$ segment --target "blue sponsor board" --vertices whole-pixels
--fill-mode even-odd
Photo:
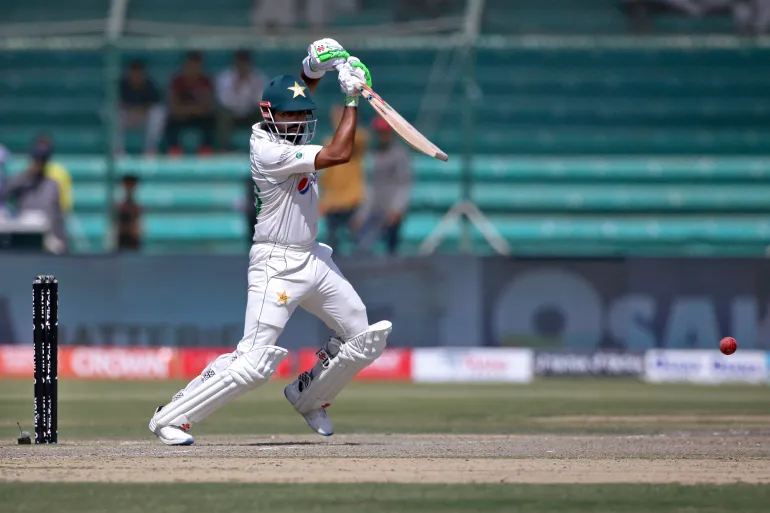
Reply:
[[[720,339],[728,334],[736,338],[742,349],[770,349],[770,278],[770,261],[761,259],[518,259],[491,257],[483,265],[483,297],[485,301],[482,311],[485,342],[490,345],[533,346],[543,350],[561,349],[579,351],[605,350],[639,352],[655,348],[682,349],[716,349]]]
[[[760,351],[742,351],[729,356],[723,355],[719,351],[693,350],[651,350],[645,354],[645,380],[652,382],[691,382],[707,384],[730,382],[759,383],[765,382],[768,376],[767,353]]]
[[[395,328],[387,343],[393,346],[530,346],[545,354],[540,360],[543,373],[635,374],[636,359],[614,356],[640,354],[653,348],[714,350],[724,334],[734,336],[740,344],[737,359],[745,350],[770,350],[770,281],[770,261],[763,259],[525,259],[442,255],[422,258],[374,259],[336,259],[340,268],[364,300],[370,321],[391,320]],[[247,256],[180,255],[176,256],[117,255],[85,257],[0,254],[0,343],[29,343],[31,334],[31,282],[36,274],[54,274],[60,279],[60,338],[62,344],[158,346],[233,346],[241,339],[246,301]],[[330,335],[326,325],[299,308],[288,324],[280,340],[286,348],[317,347]],[[561,358],[559,352],[599,355],[595,357]],[[688,365],[687,360],[661,360],[660,366]]]
[[[234,347],[243,336],[247,286],[248,257],[193,255],[167,256],[123,255],[84,257],[0,254],[0,343],[31,343],[32,326],[31,283],[37,274],[54,274],[60,281],[60,343],[67,345],[102,346],[151,346]],[[437,345],[471,346],[479,343],[478,313],[470,305],[478,304],[478,260],[448,257],[438,259],[372,260],[338,261],[340,267],[366,304],[370,322],[387,319],[393,322],[394,330],[388,341],[390,347]],[[317,318],[298,307],[279,340],[280,345],[289,349],[321,346],[331,331]]]
[[[770,351],[768,351],[766,355],[767,357],[767,379],[769,383],[770,381]]]

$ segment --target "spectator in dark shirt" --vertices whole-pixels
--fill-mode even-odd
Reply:
[[[135,192],[138,181],[138,177],[131,175],[125,175],[122,181],[124,196],[123,201],[118,204],[115,209],[115,230],[117,234],[117,247],[118,251],[137,251],[141,249],[142,241],[142,228],[141,224],[142,208],[136,201]]]
[[[216,121],[213,83],[208,76],[204,73],[202,53],[195,51],[188,53],[181,72],[173,78],[169,91],[169,115],[166,131],[167,141],[169,145],[169,153],[178,155],[183,153],[179,140],[181,129],[197,129],[201,134],[203,143],[199,150],[199,154],[208,154],[212,152],[215,127]]]
[[[161,102],[161,96],[154,82],[148,77],[143,61],[135,60],[130,63],[128,71],[122,78],[120,84],[120,121],[117,134],[116,151],[120,154],[125,153],[124,140],[124,130],[145,129],[145,139],[144,152],[148,155],[154,155],[157,151],[164,127],[165,119],[165,110]]]

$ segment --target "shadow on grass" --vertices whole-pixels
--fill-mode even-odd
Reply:
[[[280,447],[303,446],[382,446],[387,445],[382,443],[369,443],[347,442],[335,442],[319,440],[320,441],[300,441],[294,442],[290,441],[274,442],[262,442],[240,443],[225,443],[219,444],[213,443],[207,443],[206,446],[222,447],[227,446],[231,447],[235,446],[250,447]]]

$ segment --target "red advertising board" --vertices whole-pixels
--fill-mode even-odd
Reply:
[[[191,379],[200,374],[210,362],[214,361],[219,355],[230,353],[233,349],[225,348],[191,348],[187,349],[179,349],[179,364],[177,367],[177,376],[186,379]],[[291,354],[280,363],[273,377],[284,378],[293,375],[291,363]]]
[[[395,348],[386,348],[382,355],[370,365],[364,369],[357,375],[356,379],[361,380],[402,381],[408,381],[411,377],[411,349]],[[314,350],[305,349],[299,351],[298,365],[301,372],[312,367],[318,359]]]
[[[59,348],[59,378],[119,380],[144,380],[191,379],[200,374],[207,365],[221,355],[231,351],[227,348],[191,348],[179,349],[164,347],[155,348],[66,346]],[[391,380],[408,381],[411,374],[411,349],[385,349],[382,356],[358,375],[357,380]],[[0,378],[33,378],[33,349],[31,345],[18,346],[0,345]],[[289,355],[279,366],[274,377],[279,378],[288,378],[313,366],[317,360],[314,350],[306,349]]]
[[[177,358],[177,350],[170,348],[153,348],[85,347],[75,346],[73,347],[60,347],[58,354],[59,367],[58,372],[60,378],[118,380],[164,380],[174,377],[174,363]],[[33,378],[33,346],[0,346],[0,377]]]
[[[112,347],[97,348],[89,347],[67,347],[60,348],[59,373],[61,377],[84,379],[130,380],[165,380],[174,377],[173,368],[176,357],[176,350],[171,348],[144,348],[128,347],[124,348]]]
[[[31,345],[19,346],[12,346],[6,345],[0,347],[0,377],[6,377],[33,378],[34,363],[33,358],[33,348]]]

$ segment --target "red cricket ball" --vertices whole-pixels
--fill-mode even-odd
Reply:
[[[730,355],[734,353],[737,349],[737,343],[735,339],[731,337],[724,337],[720,342],[720,351],[726,355]]]

